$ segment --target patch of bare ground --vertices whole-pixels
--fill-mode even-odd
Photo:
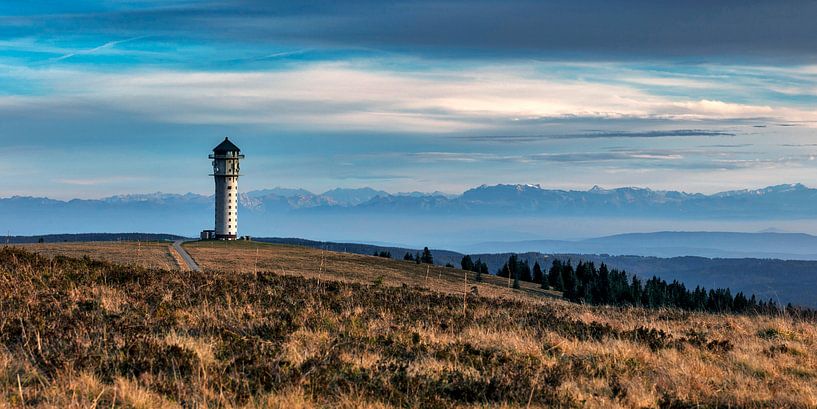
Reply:
[[[398,271],[403,263],[362,256],[339,255],[310,272],[317,261],[301,255],[269,256],[265,268],[222,271],[202,260],[214,256],[210,248],[200,245],[196,259],[210,269],[202,272],[173,271],[118,265],[86,259],[46,258],[8,247],[0,252],[0,407],[227,407],[231,408],[400,407],[817,407],[817,328],[815,324],[783,316],[731,316],[574,305],[522,291],[519,296],[501,296],[502,285],[487,285],[464,303],[457,270],[439,271],[432,291],[421,287],[426,267],[406,264],[412,270]],[[328,280],[329,271],[343,271],[342,280]],[[246,254],[233,253],[236,263],[248,264]],[[369,273],[358,276],[345,272],[356,268]],[[483,296],[491,287],[497,296]],[[412,280],[402,286],[403,273]]]

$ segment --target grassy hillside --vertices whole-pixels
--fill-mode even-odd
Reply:
[[[103,260],[126,265],[135,265],[140,267],[149,268],[176,269],[185,266],[178,257],[171,244],[166,242],[107,241],[100,242],[70,242],[14,244],[14,246],[50,257],[63,256],[79,258],[86,257]]]
[[[483,283],[475,283],[474,273],[438,265],[418,264],[411,262],[356,254],[342,253],[298,246],[241,241],[203,241],[185,243],[184,247],[202,268],[209,271],[238,272],[270,271],[282,275],[291,275],[323,280],[327,279],[369,284],[377,282],[387,286],[403,286],[420,287],[442,292],[460,294],[471,291],[475,285],[477,294],[490,296],[531,297],[538,299],[543,296],[560,297],[560,293],[543,290],[533,283],[522,283],[519,291],[510,291],[511,282],[507,279],[489,275],[482,275]]]
[[[200,273],[142,268],[81,259],[41,257],[15,248],[0,251],[0,407],[283,407],[527,407],[690,407],[695,406],[814,407],[817,402],[817,326],[783,317],[724,316],[635,309],[585,307],[538,295],[533,289],[517,292],[489,283],[479,287],[479,296],[465,295],[456,270],[443,269],[426,281],[424,269],[408,263],[280,246],[257,247],[249,243],[193,243],[189,250],[207,270]],[[446,293],[422,288],[425,283]]]
[[[624,255],[524,252],[518,254],[519,258],[533,264],[538,261],[544,269],[548,269],[554,258],[575,263],[580,260],[593,262],[597,265],[604,263],[610,267],[638,275],[644,280],[656,275],[668,281],[677,280],[692,288],[698,285],[708,288],[730,288],[733,292],[742,291],[747,294],[754,294],[765,300],[771,299],[783,304],[790,303],[811,308],[817,308],[817,300],[814,296],[817,291],[817,260],[786,260],[755,258],[710,258],[691,256],[666,258]],[[321,242],[300,239],[260,238],[261,241],[296,244],[318,248],[369,255],[376,251],[390,250],[393,256],[400,258],[408,251],[413,253],[418,250],[362,244]],[[506,252],[470,254],[474,261],[478,258],[487,263],[491,272],[495,273],[508,259],[512,253]],[[449,262],[458,266],[463,254],[444,250],[432,250],[438,263],[443,264]]]

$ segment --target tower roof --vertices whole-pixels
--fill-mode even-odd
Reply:
[[[223,141],[217,146],[212,151],[217,154],[221,153],[232,152],[240,152],[240,149],[234,144],[226,137]]]

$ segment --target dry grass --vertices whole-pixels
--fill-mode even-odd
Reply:
[[[112,241],[108,242],[74,242],[52,243],[22,244],[15,244],[15,246],[50,257],[61,256],[80,258],[85,256],[96,259],[127,265],[132,265],[147,268],[178,269],[180,265],[185,266],[177,260],[171,244],[156,242]]]
[[[77,260],[47,260],[4,249],[0,258],[0,407],[124,407],[351,408],[423,407],[817,407],[817,325],[783,316],[727,316],[631,308],[587,307],[535,295],[535,289],[513,292],[496,283],[481,285],[479,297],[469,296],[465,311],[458,270],[442,269],[426,282],[424,266],[377,258],[325,252],[320,266],[321,251],[285,246],[265,247],[264,268],[274,272],[253,273],[255,250],[248,244],[217,249],[210,243],[188,245],[198,262],[211,269],[202,273],[150,270]],[[245,271],[218,271],[212,262],[228,255]]]
[[[298,246],[239,241],[185,242],[184,247],[203,269],[213,271],[240,272],[272,271],[282,275],[291,275],[322,280],[335,280],[369,284],[376,283],[388,286],[400,286],[419,287],[441,292],[462,294],[475,285],[480,296],[498,296],[539,299],[543,296],[560,297],[558,292],[543,290],[533,283],[522,282],[520,290],[510,290],[508,279],[484,274],[482,283],[475,283],[474,273],[468,273],[466,278],[463,270],[371,256],[336,252]]]

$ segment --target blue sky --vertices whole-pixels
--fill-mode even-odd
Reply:
[[[115,194],[156,191],[209,193],[207,153],[227,135],[245,151],[243,190],[284,186],[321,191],[336,187],[369,186],[393,192],[415,190],[457,192],[482,183],[538,183],[545,187],[579,189],[626,186],[706,192],[798,182],[817,187],[817,47],[817,4],[810,2],[735,1],[683,2],[655,1],[587,2],[430,1],[272,2],[260,1],[33,1],[0,3],[0,140],[7,153],[0,167],[5,176],[0,196],[23,195],[92,198]]]

